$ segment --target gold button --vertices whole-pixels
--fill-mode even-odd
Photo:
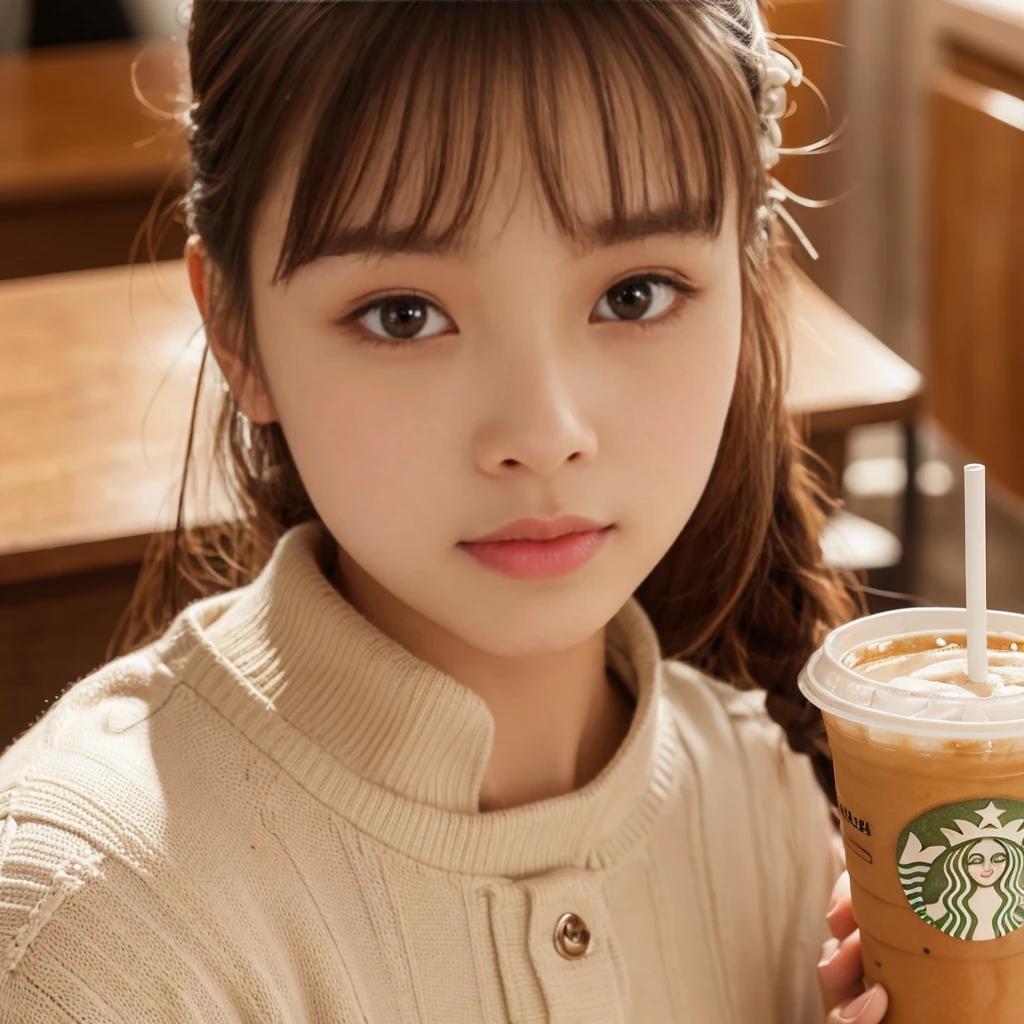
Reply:
[[[561,916],[556,926],[554,937],[555,947],[561,956],[567,959],[574,960],[586,955],[588,951],[590,942],[590,933],[585,924],[579,916],[573,913],[566,913]]]

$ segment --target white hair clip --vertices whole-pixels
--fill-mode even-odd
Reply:
[[[809,208],[818,208],[831,205],[838,200],[812,200],[796,195],[779,182],[770,172],[779,162],[783,155],[823,152],[834,143],[843,130],[845,123],[824,139],[803,147],[786,149],[782,147],[782,133],[779,121],[792,112],[786,90],[788,86],[798,87],[802,84],[808,85],[820,99],[827,112],[829,106],[818,89],[808,80],[804,79],[802,65],[794,55],[775,43],[776,49],[768,48],[766,39],[764,49],[759,56],[760,113],[763,125],[763,134],[761,140],[761,154],[767,177],[766,201],[760,211],[761,220],[766,229],[772,215],[777,214],[788,226],[812,259],[819,259],[818,252],[784,205],[787,199]]]

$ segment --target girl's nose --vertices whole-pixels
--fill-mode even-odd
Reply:
[[[492,472],[505,471],[508,466],[523,465],[539,475],[549,476],[566,462],[585,463],[592,461],[597,453],[597,436],[594,428],[581,408],[580,396],[568,380],[554,369],[534,365],[528,368],[520,366],[508,369],[501,392],[495,395],[488,411],[488,424],[478,437],[478,461]]]

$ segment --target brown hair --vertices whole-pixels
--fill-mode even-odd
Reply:
[[[188,35],[192,99],[186,118],[193,180],[183,203],[187,228],[201,239],[216,275],[207,319],[229,331],[248,371],[261,374],[250,295],[249,238],[259,204],[289,144],[302,140],[300,174],[275,278],[280,281],[317,256],[332,227],[344,222],[353,200],[372,187],[380,200],[365,233],[371,244],[383,236],[389,206],[409,161],[407,125],[430,125],[415,153],[424,172],[421,214],[400,234],[404,244],[429,231],[451,239],[471,225],[497,139],[495,109],[502,74],[519,84],[530,153],[557,227],[574,239],[580,227],[560,172],[557,89],[568,78],[584,82],[603,128],[612,218],[626,216],[620,144],[643,99],[657,114],[681,217],[717,233],[731,180],[739,199],[744,325],[737,380],[716,463],[691,521],[635,594],[654,624],[665,656],[681,658],[738,687],[766,689],[768,709],[795,749],[811,755],[820,783],[834,802],[834,783],[820,714],[799,694],[797,673],[828,629],[854,616],[849,581],[825,566],[819,545],[826,501],[785,405],[787,334],[781,299],[787,287],[786,247],[758,220],[766,184],[759,154],[758,79],[754,50],[762,27],[756,0],[612,3],[449,3],[443,2],[257,3],[238,0],[195,0]],[[239,514],[217,531],[186,528],[183,508],[208,348],[200,372],[174,534],[155,537],[110,656],[133,649],[159,636],[188,600],[249,583],[264,566],[279,536],[296,524],[317,518],[279,425],[248,422],[225,389],[217,416],[213,459]],[[455,214],[440,230],[435,224],[446,190],[456,188]]]

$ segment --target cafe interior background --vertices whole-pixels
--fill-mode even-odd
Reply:
[[[815,263],[799,251],[802,299],[794,304],[793,406],[841,501],[824,541],[829,560],[855,570],[869,587],[872,611],[912,604],[964,605],[962,466],[978,460],[988,467],[988,607],[1024,612],[1024,344],[1019,326],[1024,290],[1024,0],[776,0],[769,23],[799,59],[829,105],[828,113],[808,87],[792,93],[798,108],[784,123],[785,146],[806,146],[842,128],[839,141],[813,154],[785,157],[777,176],[802,197],[840,200],[819,210],[789,206],[821,256]],[[183,273],[181,226],[172,222],[159,239],[142,227],[152,210],[164,210],[187,184],[185,136],[167,112],[180,102],[184,34],[179,0],[0,0],[0,750],[71,683],[103,663],[151,534],[171,529],[203,335]],[[204,513],[216,520],[216,495]]]

